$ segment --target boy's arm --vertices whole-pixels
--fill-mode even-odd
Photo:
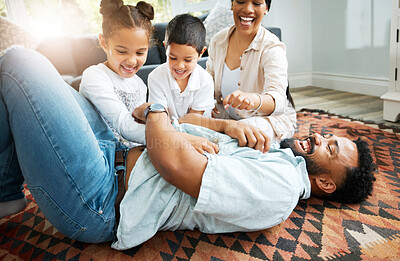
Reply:
[[[195,113],[201,115],[203,115],[205,111],[204,110],[200,111],[191,109],[190,108],[188,113]]]
[[[200,88],[194,92],[193,99],[189,112],[196,113],[203,115],[204,111],[211,111],[214,107],[214,86],[213,79],[208,73],[206,70],[199,66],[195,69],[198,70],[199,77],[203,80],[197,84],[200,84]]]

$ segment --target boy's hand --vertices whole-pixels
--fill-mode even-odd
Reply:
[[[145,123],[145,119],[144,112],[146,108],[150,105],[152,104],[150,103],[143,103],[143,104],[134,109],[134,111],[132,113],[132,117],[134,117],[137,122],[141,123]]]

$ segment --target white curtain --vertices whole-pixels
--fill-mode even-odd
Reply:
[[[24,0],[5,0],[5,2],[9,18],[15,23],[25,28],[28,26],[27,15]]]

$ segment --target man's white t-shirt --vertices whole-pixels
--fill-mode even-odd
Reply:
[[[214,88],[213,79],[209,73],[199,65],[197,64],[190,76],[187,86],[182,93],[181,90],[175,79],[172,75],[169,68],[168,63],[164,63],[156,68],[150,73],[148,78],[149,96],[149,103],[158,103],[168,108],[171,118],[172,116],[179,118],[188,113],[189,109],[192,109],[198,111],[205,111],[204,115],[210,117],[211,115],[211,111],[214,107]]]

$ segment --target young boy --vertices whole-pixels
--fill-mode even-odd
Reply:
[[[210,74],[197,63],[206,49],[205,42],[205,27],[200,19],[187,14],[183,14],[177,16],[170,21],[167,26],[164,44],[166,48],[167,62],[161,65],[149,74],[148,80],[149,94],[149,102],[161,104],[168,109],[170,115],[179,118],[188,113],[198,113],[210,117],[214,104],[214,90],[213,79]]]

